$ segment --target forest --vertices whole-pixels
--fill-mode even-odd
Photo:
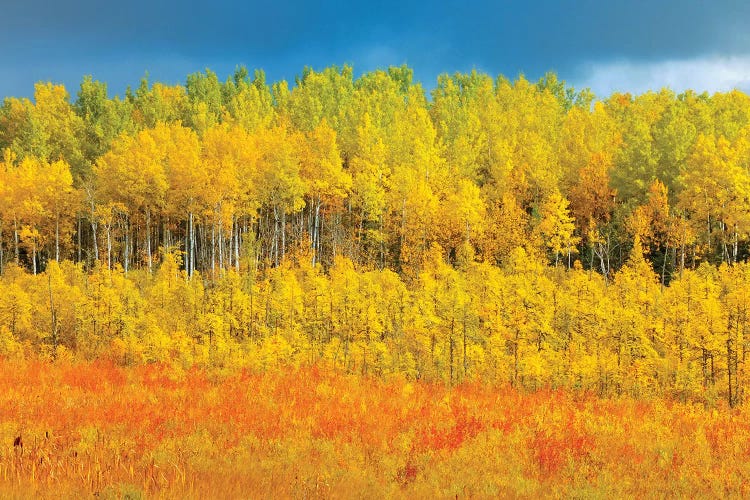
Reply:
[[[0,351],[3,357],[81,360],[108,359],[121,366],[168,362],[185,367],[246,368],[260,372],[281,367],[323,366],[340,372],[458,385],[473,382],[524,389],[565,388],[606,396],[667,397],[684,402],[738,406],[744,399],[748,376],[750,308],[750,97],[738,90],[710,95],[667,90],[596,98],[588,90],[575,90],[551,72],[537,82],[471,73],[440,76],[428,93],[405,65],[355,76],[352,67],[329,67],[317,72],[307,67],[294,82],[267,83],[263,72],[240,68],[223,83],[211,70],[190,75],[183,86],[143,81],[122,97],[109,97],[106,84],[85,76],[74,98],[61,84],[37,83],[33,99],[5,98],[0,113]]]

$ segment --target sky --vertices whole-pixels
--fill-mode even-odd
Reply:
[[[356,74],[393,65],[408,64],[427,89],[434,87],[437,74],[473,70],[514,78],[522,73],[534,81],[550,70],[577,88],[589,87],[602,98],[617,90],[638,93],[667,86],[678,92],[688,88],[712,92],[739,88],[750,92],[750,2],[745,0],[556,0],[479,0],[418,2],[407,0],[309,2],[297,0],[221,0],[185,1],[135,0],[110,2],[99,0],[0,0],[0,96],[32,97],[34,81],[64,83],[73,96],[84,74],[108,83],[110,94],[123,94],[128,85],[135,87],[147,72],[151,80],[173,84],[184,83],[188,74],[210,68],[224,81],[239,65],[266,70],[268,81],[293,80],[306,65],[318,70],[333,64],[352,64]]]

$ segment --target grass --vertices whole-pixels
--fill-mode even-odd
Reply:
[[[207,498],[276,498],[283,497],[366,498],[505,497],[750,496],[750,419],[745,407],[733,410],[661,400],[601,399],[589,394],[551,390],[523,393],[510,388],[468,384],[453,388],[395,378],[387,380],[343,374],[313,367],[265,372],[187,370],[166,364],[124,368],[107,362],[75,363],[0,360],[0,496],[7,498]]]

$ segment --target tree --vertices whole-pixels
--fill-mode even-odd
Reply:
[[[443,378],[447,370],[448,381],[451,385],[468,376],[469,359],[467,357],[469,344],[477,329],[477,316],[475,308],[476,304],[467,287],[464,275],[455,270],[443,260],[441,247],[435,245],[430,248],[423,270],[420,274],[416,293],[421,315],[426,319],[425,328],[431,333],[430,350],[431,361],[438,377]]]
[[[336,142],[336,135],[334,130],[330,128],[324,118],[312,131],[304,136],[304,141],[302,145],[300,174],[306,185],[309,211],[308,220],[308,232],[313,253],[312,259],[313,265],[320,260],[322,249],[321,231],[325,214],[320,211],[325,207],[329,207],[335,210],[340,208],[352,185],[352,179],[348,171],[344,170]]]
[[[544,244],[555,256],[555,265],[558,265],[560,253],[566,253],[568,258],[568,267],[571,267],[571,254],[576,252],[576,246],[580,241],[580,237],[574,235],[575,226],[574,220],[569,214],[568,201],[557,192],[546,199],[540,208],[540,220],[534,231],[541,237]]]
[[[273,121],[276,111],[273,105],[273,97],[265,79],[265,74],[261,71],[256,71],[252,82],[248,79],[244,68],[240,68],[234,75],[234,79],[227,82],[224,87],[225,108],[229,116],[224,119],[242,128],[251,133],[259,127],[269,127]]]
[[[475,250],[483,236],[486,223],[486,208],[481,196],[480,188],[470,181],[465,179],[460,179],[451,191],[446,194],[446,198],[439,204],[437,220],[438,232],[438,238],[443,246],[453,255],[457,261],[465,264],[474,260]]]
[[[75,179],[80,180],[87,173],[87,166],[82,153],[80,140],[83,133],[83,123],[80,117],[76,115],[69,101],[69,95],[63,86],[50,83],[36,83],[33,103],[27,99],[5,99],[0,120],[0,147],[10,147],[20,160],[32,156],[44,161],[64,160],[70,165]]]
[[[60,262],[61,243],[66,244],[75,228],[73,216],[77,213],[81,200],[80,193],[73,186],[73,178],[70,168],[66,162],[60,160],[50,164],[42,165],[37,187],[41,193],[41,201],[44,212],[48,215],[51,224],[54,228],[54,240],[55,244],[54,259]]]
[[[486,106],[484,120],[487,131],[489,155],[487,162],[487,177],[484,188],[488,198],[494,202],[500,199],[507,192],[511,192],[524,209],[532,206],[557,189],[561,175],[560,167],[555,151],[559,138],[557,132],[563,116],[559,101],[549,90],[539,91],[537,87],[521,76],[513,83],[506,80],[499,80],[496,85],[494,103]]]
[[[481,246],[484,257],[487,261],[499,264],[505,262],[515,248],[522,247],[528,243],[530,234],[529,227],[530,217],[511,193],[505,193],[500,202],[488,208],[487,226],[484,240]]]
[[[445,159],[447,164],[457,175],[475,182],[479,182],[486,167],[483,163],[483,152],[487,147],[487,135],[482,126],[481,109],[487,96],[492,94],[492,81],[489,76],[480,74],[475,70],[468,75],[457,73],[451,76],[445,74],[438,77],[437,87],[432,91],[432,104],[430,111],[439,138],[445,145]]]
[[[663,173],[659,172],[660,152],[654,142],[654,130],[670,102],[674,100],[674,94],[666,89],[659,92],[648,92],[635,98],[627,94],[615,94],[606,101],[607,110],[615,119],[622,135],[622,147],[618,149],[614,160],[616,168],[612,170],[612,187],[617,190],[618,196],[625,200],[633,199],[639,204],[644,201],[648,187],[656,178],[669,186],[671,183],[669,179],[661,178]]]
[[[304,206],[305,184],[300,174],[299,147],[300,141],[295,131],[289,129],[287,125],[283,123],[273,128],[258,130],[254,135],[258,152],[257,165],[255,169],[255,183],[261,196],[259,200],[264,207],[266,226],[262,229],[266,234],[270,233],[269,244],[266,253],[270,261],[277,265],[285,257],[287,246],[287,215],[301,210]]]
[[[521,248],[517,248],[511,252],[505,267],[504,285],[501,290],[500,300],[501,322],[508,355],[510,383],[516,387],[539,387],[546,383],[548,375],[552,374],[551,365],[557,363],[554,347],[553,316],[553,302],[551,298],[552,284],[542,271],[543,267],[541,262]]]
[[[740,237],[748,231],[750,208],[746,201],[750,196],[750,177],[745,169],[740,166],[737,155],[738,149],[721,136],[717,139],[700,134],[688,159],[688,167],[681,179],[683,186],[678,202],[679,206],[690,214],[696,228],[696,233],[702,235],[703,254],[710,258],[717,256],[721,262],[737,262]]]
[[[745,363],[747,350],[750,345],[748,334],[750,330],[750,305],[747,299],[747,287],[750,280],[747,264],[743,264],[729,267],[724,265],[719,268],[720,299],[725,313],[725,327],[719,329],[721,335],[719,348],[725,361],[726,373],[727,401],[730,407],[736,407],[743,399],[745,382],[747,374]]]
[[[200,134],[219,123],[224,113],[222,87],[216,74],[207,68],[203,74],[199,72],[188,75],[185,87],[188,102],[187,109],[186,124]]]
[[[160,136],[165,148],[164,166],[168,188],[165,194],[165,205],[164,216],[173,222],[165,225],[163,248],[171,248],[175,243],[170,236],[173,231],[176,233],[180,224],[185,223],[184,238],[185,269],[190,277],[198,267],[195,219],[203,215],[209,204],[210,190],[220,188],[211,182],[209,163],[202,160],[201,144],[195,132],[178,124],[159,127]],[[204,136],[204,144],[210,142],[210,130]],[[216,179],[223,178],[217,174]]]
[[[98,181],[97,188],[99,198],[114,207],[121,207],[123,217],[121,222],[124,227],[123,262],[127,273],[131,258],[131,228],[135,221],[137,231],[140,224],[145,223],[145,246],[148,269],[152,270],[152,219],[155,213],[163,209],[168,185],[164,162],[164,144],[158,140],[160,133],[167,125],[161,125],[155,129],[144,130],[133,136],[123,134],[113,142],[112,149],[102,156],[95,166],[94,171]]]
[[[106,152],[115,138],[124,132],[132,133],[134,126],[132,121],[133,105],[130,101],[117,98],[109,99],[107,95],[107,83],[96,81],[90,76],[85,76],[82,81],[73,108],[76,113],[83,120],[83,127],[80,144],[85,166],[84,178],[91,174],[91,168],[98,158]]]
[[[657,346],[663,342],[663,332],[655,318],[657,313],[656,304],[659,293],[658,281],[650,264],[645,260],[639,235],[634,236],[634,245],[627,262],[615,275],[612,288],[613,299],[610,320],[610,348],[617,358],[617,369],[615,381],[617,390],[637,394],[652,393],[655,389],[652,385],[658,383],[650,375],[659,372],[660,356]]]
[[[387,215],[387,193],[389,189],[392,170],[386,159],[386,147],[380,132],[370,119],[369,115],[365,112],[362,125],[358,128],[357,135],[356,153],[349,162],[352,181],[351,205],[357,210],[358,219],[354,229],[358,252],[366,255],[366,263],[376,263],[382,269],[386,264],[386,248],[385,219]]]
[[[316,72],[307,66],[296,80],[296,85],[290,96],[288,106],[288,115],[292,125],[297,129],[303,132],[312,132],[324,118],[333,129],[338,131],[342,118],[343,111],[353,90],[353,69],[347,65],[340,68],[332,65],[321,72]]]
[[[390,180],[389,213],[389,222],[394,225],[393,253],[401,270],[415,278],[421,267],[423,258],[434,239],[433,223],[440,194],[447,188],[447,172],[442,159],[435,129],[430,120],[426,107],[424,96],[418,87],[410,90],[406,107],[398,111],[394,136],[389,138],[388,149],[388,163],[393,166]]]
[[[190,106],[185,87],[179,85],[169,86],[157,82],[150,86],[147,76],[142,79],[135,93],[128,96],[134,108],[133,115],[133,120],[138,129],[154,128],[159,122],[169,123],[185,119]]]

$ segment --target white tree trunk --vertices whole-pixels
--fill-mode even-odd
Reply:
[[[33,241],[32,254],[33,274],[36,275],[37,273],[37,259],[36,242],[36,238],[34,238]]]
[[[18,223],[17,218],[14,218],[14,229],[15,261],[16,265],[20,265],[19,239],[18,228]]]
[[[124,271],[127,276],[129,266],[129,250],[130,242],[129,235],[130,231],[128,218],[126,215],[124,223],[125,234],[124,257]]]
[[[151,214],[150,209],[147,209],[146,214],[146,240],[147,260],[149,273],[153,272],[152,271],[152,263],[151,240]]]
[[[55,223],[55,259],[58,263],[59,261],[59,256],[60,252],[59,247],[59,214],[56,214]],[[80,235],[80,230],[79,233]]]
[[[106,235],[107,243],[107,262],[108,270],[111,271],[112,267],[111,263],[112,259],[112,253],[111,230],[111,224],[105,224]]]

